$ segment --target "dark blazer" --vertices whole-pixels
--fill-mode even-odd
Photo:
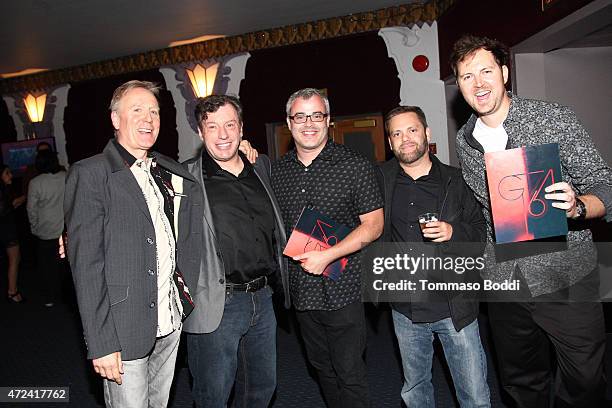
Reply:
[[[200,154],[194,158],[184,163],[191,175],[197,180],[200,187],[199,195],[190,201],[192,207],[186,210],[181,204],[180,224],[187,226],[179,230],[177,245],[179,249],[178,262],[191,290],[196,307],[184,323],[184,331],[190,333],[209,333],[215,330],[219,325],[223,315],[225,303],[225,273],[222,256],[218,248],[211,211],[203,181],[202,164],[202,156]],[[276,221],[275,235],[277,260],[279,265],[280,279],[284,296],[285,307],[290,308],[287,258],[281,255],[286,243],[286,236],[280,210],[270,184],[270,159],[264,155],[260,155],[254,165],[255,172],[265,189],[272,205]]]
[[[437,211],[441,220],[451,224],[453,231],[451,242],[465,243],[470,242],[485,242],[486,234],[486,224],[479,205],[463,180],[461,170],[441,163],[437,157],[430,155],[431,160],[436,162],[439,166],[442,180],[442,198],[440,206]],[[394,158],[381,165],[382,183],[385,198],[384,217],[385,221],[382,239],[387,242],[392,242],[391,212],[392,208],[393,193],[398,173],[401,169],[398,160]],[[472,322],[478,316],[478,301],[458,296],[449,297],[449,306],[454,327],[458,331]]]
[[[157,270],[155,232],[148,208],[138,183],[111,140],[102,153],[71,165],[67,180],[64,204],[65,219],[68,233],[68,256],[72,270],[80,313],[84,331],[88,359],[98,358],[120,350],[124,361],[144,357],[152,348],[156,337],[158,312],[157,307]],[[190,190],[197,182],[179,163],[158,153],[152,153],[158,164],[174,174],[183,178],[184,189]],[[181,206],[188,206],[189,197],[182,197]]]

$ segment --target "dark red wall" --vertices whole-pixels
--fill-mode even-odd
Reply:
[[[108,141],[114,135],[108,107],[115,88],[127,81],[134,79],[152,81],[160,84],[165,87],[164,78],[158,70],[152,70],[127,75],[117,76],[72,84],[68,94],[68,102],[64,115],[64,127],[66,135],[66,147],[68,158],[71,163],[101,152]],[[154,149],[173,158],[178,158],[178,134],[176,128],[176,112],[173,99],[169,91],[163,89],[160,95],[161,119],[160,135]]]
[[[445,78],[452,74],[449,64],[449,58],[454,42],[465,34],[471,34],[493,38],[503,42],[510,47],[517,44],[563,18],[592,1],[593,0],[557,0],[547,10],[542,11],[541,0],[504,0],[500,1],[484,0],[458,0],[455,5],[444,14],[438,21],[439,44],[441,69],[441,79]]]
[[[0,142],[7,142],[16,141],[16,131],[13,119],[11,117],[8,112],[7,106],[4,100],[0,98]]]
[[[307,87],[327,88],[332,116],[342,116],[378,112],[385,113],[399,104],[399,92],[400,82],[394,62],[388,56],[384,40],[374,32],[364,34],[297,45],[251,52],[251,56],[247,63],[245,77],[240,88],[240,98],[244,108],[244,134],[256,147],[260,151],[267,152],[267,145],[265,123],[285,121],[285,105],[290,94],[299,89]]]

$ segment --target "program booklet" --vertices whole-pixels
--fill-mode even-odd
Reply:
[[[544,199],[545,187],[562,180],[561,168],[559,156],[559,147],[557,143],[529,146],[501,151],[485,153],[485,162],[496,243],[505,243],[526,241],[563,235],[567,235],[568,229],[565,211],[551,206],[552,200]]]
[[[305,207],[302,212],[289,238],[283,254],[290,257],[296,256],[312,250],[322,251],[333,246],[346,237],[352,231],[348,227],[340,223],[312,208]],[[339,279],[347,264],[347,258],[342,258],[327,266],[323,275],[335,281]]]

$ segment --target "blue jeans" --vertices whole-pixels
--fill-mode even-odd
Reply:
[[[187,334],[188,361],[193,380],[193,396],[197,407],[226,407],[235,381],[234,407],[263,408],[267,407],[274,393],[276,385],[276,322],[272,302],[272,290],[267,286],[255,292],[230,292],[226,294],[224,314],[218,328],[209,334]]]
[[[457,333],[450,318],[443,319],[432,323],[414,323],[404,315],[394,310],[392,312],[396,336],[398,340],[404,375],[404,382],[401,393],[402,399],[408,408],[435,408],[434,392],[431,380],[434,332],[440,339],[453,380],[455,386],[457,398],[461,407],[490,407],[490,396],[487,380],[487,369],[486,358],[480,338],[477,319]]]
[[[153,350],[147,356],[137,359],[123,361],[122,385],[105,379],[103,382],[105,403],[107,407],[138,408],[162,408],[167,407],[175,366],[181,331],[180,327],[170,334],[156,339]]]

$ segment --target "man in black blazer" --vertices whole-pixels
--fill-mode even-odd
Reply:
[[[285,306],[289,308],[287,261],[282,254],[286,239],[280,211],[270,185],[270,160],[261,154],[253,166],[238,150],[242,137],[242,108],[237,98],[223,95],[213,95],[198,100],[195,113],[200,135],[204,143],[201,154],[185,163],[192,176],[203,188],[199,197],[193,197],[191,208],[180,215],[186,217],[177,242],[181,252],[201,255],[185,263],[187,276],[199,275],[192,291],[196,307],[185,323],[184,329],[187,334],[188,360],[193,379],[193,395],[197,407],[226,407],[235,382],[235,407],[264,408],[268,406],[276,386],[276,322],[272,302],[273,288],[285,294]]]
[[[92,360],[95,371],[104,378],[104,395],[107,406],[118,407],[166,406],[173,375],[183,316],[188,315],[193,305],[180,272],[182,259],[177,262],[175,239],[178,227],[175,209],[189,207],[189,200],[197,195],[199,184],[183,167],[173,160],[150,150],[157,138],[160,126],[159,107],[157,99],[158,87],[150,82],[130,81],[115,89],[110,107],[115,136],[107,145],[102,153],[76,163],[71,167],[67,180],[64,207],[69,240],[68,251],[87,348],[87,357]]]

